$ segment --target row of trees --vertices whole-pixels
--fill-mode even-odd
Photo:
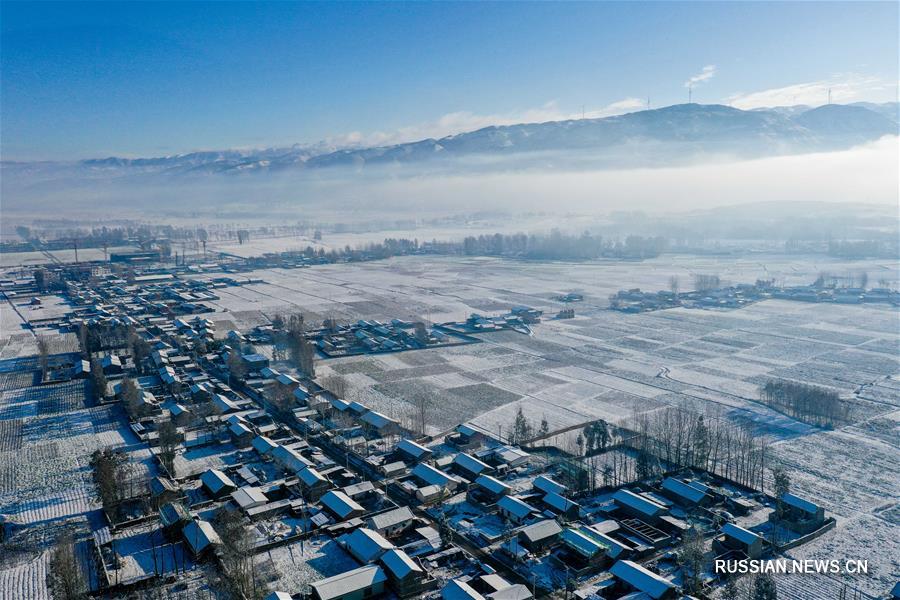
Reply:
[[[302,250],[287,252],[283,256],[302,257],[329,262],[375,260],[411,254],[423,253],[442,255],[497,256],[545,260],[588,260],[603,257],[633,259],[652,258],[658,256],[668,248],[667,238],[631,235],[621,239],[606,239],[586,232],[580,235],[567,234],[555,230],[546,235],[528,234],[496,234],[465,237],[462,242],[440,241],[420,242],[416,239],[390,238],[352,248],[348,245],[343,248],[327,250],[310,246]],[[262,262],[268,259],[257,259]]]
[[[492,235],[470,236],[463,240],[463,253],[467,255],[484,256],[511,256],[532,259],[557,260],[584,260],[602,257],[629,258],[654,258],[666,250],[667,240],[661,237],[646,237],[631,235],[622,240],[608,240],[586,232],[580,235],[571,235],[555,230],[548,235],[527,235],[523,233],[508,235],[497,233]]]
[[[691,467],[709,471],[752,488],[763,489],[768,457],[767,451],[769,440],[744,427],[738,426],[716,415],[706,416],[688,406],[667,408],[649,413],[634,414],[629,425],[634,434],[629,443],[638,451],[637,474],[639,479],[655,476],[672,467]]]
[[[277,315],[271,320],[276,331],[274,344],[277,349],[286,349],[289,361],[307,378],[315,378],[315,359],[316,349],[314,343],[308,339],[305,317],[298,313],[287,316]]]
[[[849,418],[849,405],[842,400],[837,392],[829,389],[802,383],[780,380],[769,380],[760,390],[761,399],[768,406],[787,415],[807,423],[824,427],[832,427],[838,424],[847,422]]]

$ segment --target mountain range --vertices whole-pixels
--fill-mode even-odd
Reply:
[[[898,133],[898,103],[844,105],[830,104],[814,108],[799,106],[744,110],[722,105],[683,104],[603,118],[569,120],[488,127],[456,135],[374,147],[338,148],[325,143],[253,150],[208,151],[154,158],[98,158],[69,163],[4,163],[4,169],[37,173],[52,168],[101,178],[138,173],[151,174],[229,174],[323,169],[329,167],[361,168],[415,164],[420,168],[491,168],[510,164],[583,167],[660,166],[719,156],[745,158],[843,149]]]

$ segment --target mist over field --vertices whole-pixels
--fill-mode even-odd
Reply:
[[[711,155],[686,165],[632,168],[588,168],[583,157],[564,153],[543,153],[523,168],[521,158],[487,157],[467,159],[467,165],[431,170],[405,165],[366,168],[334,167],[319,170],[275,171],[237,175],[176,175],[164,173],[123,172],[111,176],[83,170],[9,164],[3,165],[2,206],[7,220],[52,214],[57,218],[86,218],[187,217],[202,212],[207,219],[340,218],[347,223],[371,214],[424,217],[485,209],[516,212],[535,211],[594,213],[628,210],[679,212],[762,201],[802,201],[856,203],[895,207],[898,195],[898,137],[888,136],[846,150],[740,160],[728,155]]]

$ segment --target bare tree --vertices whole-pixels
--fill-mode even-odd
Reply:
[[[279,412],[286,413],[291,410],[294,404],[294,398],[292,390],[287,386],[276,383],[272,389],[272,403]]]
[[[65,534],[56,541],[51,552],[50,562],[47,574],[47,585],[54,600],[75,600],[87,597],[87,590],[77,556],[75,543],[71,534]]]
[[[346,378],[339,374],[333,373],[323,378],[320,384],[322,387],[338,398],[344,398],[347,396],[349,388]]]
[[[168,473],[174,477],[174,461],[177,451],[177,449],[181,442],[181,437],[175,425],[169,421],[165,421],[158,427],[159,451],[159,457],[162,464]]]
[[[428,416],[431,405],[431,400],[425,393],[417,393],[412,399],[414,410],[414,426],[416,430],[420,435],[424,435],[427,430]]]
[[[107,390],[107,380],[103,371],[102,365],[98,359],[93,359],[91,362],[91,367],[90,374],[95,393],[98,399],[102,400],[106,396]]]
[[[232,383],[239,383],[245,378],[248,372],[248,367],[237,350],[232,350],[229,354],[227,361],[227,366]]]
[[[532,436],[533,432],[533,428],[524,414],[522,407],[519,406],[511,429],[510,442],[518,444],[522,444],[528,441]]]
[[[114,521],[118,518],[120,505],[123,495],[121,490],[125,471],[124,466],[127,460],[126,454],[107,448],[93,452],[91,457],[90,464],[93,469],[94,480],[96,484],[99,498],[104,508]]]
[[[684,534],[681,545],[678,551],[678,561],[682,568],[683,574],[682,579],[684,583],[685,590],[689,593],[695,593],[699,591],[702,586],[702,571],[704,562],[703,539],[701,535],[692,527],[688,532]]]
[[[142,408],[140,402],[142,391],[133,378],[127,377],[120,382],[120,394],[121,400],[124,405],[127,412],[132,419],[136,419],[141,416]]]
[[[416,340],[421,344],[426,345],[428,341],[428,332],[425,323],[419,321],[414,324],[414,335]]]
[[[46,380],[49,372],[49,364],[50,344],[48,338],[45,336],[39,336],[37,339],[37,345],[39,356],[39,362],[42,380]]]
[[[672,293],[676,295],[679,293],[680,285],[679,278],[674,275],[669,278],[668,282],[669,288]]]
[[[254,556],[255,552],[253,538],[240,512],[222,508],[217,511],[213,519],[213,525],[222,540],[222,566],[227,584],[234,596],[249,599],[261,599],[266,592],[265,586],[260,582],[256,576],[254,565]]]

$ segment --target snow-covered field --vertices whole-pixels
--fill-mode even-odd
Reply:
[[[73,248],[43,252],[39,251],[27,252],[0,253],[0,267],[11,267],[32,266],[41,264],[62,263],[71,263],[76,262],[76,252]],[[95,261],[104,260],[107,256],[102,248],[80,248],[77,252],[77,261]],[[126,246],[120,247],[111,247],[107,249],[107,253],[136,251],[136,247]]]
[[[349,321],[361,318],[458,320],[473,312],[500,312],[520,303],[540,308],[551,316],[563,306],[552,298],[562,292],[581,291],[586,301],[574,304],[575,320],[544,320],[530,337],[513,332],[480,335],[484,343],[445,349],[320,361],[318,373],[344,375],[355,397],[397,418],[410,413],[408,400],[422,394],[432,400],[428,420],[439,431],[466,419],[493,433],[509,429],[519,405],[535,425],[545,417],[553,430],[600,418],[619,422],[637,412],[685,402],[712,409],[773,438],[775,454],[789,467],[795,492],[820,502],[840,520],[836,530],[792,552],[799,557],[869,558],[874,575],[850,583],[871,594],[883,594],[897,577],[896,498],[900,497],[900,431],[896,407],[900,406],[900,312],[888,306],[822,305],[783,301],[766,301],[735,311],[672,310],[632,315],[605,310],[608,295],[622,288],[665,289],[672,274],[689,286],[691,273],[716,273],[735,284],[769,276],[787,284],[809,283],[822,271],[841,273],[868,271],[872,277],[898,281],[896,266],[875,261],[853,263],[796,257],[741,259],[668,256],[645,262],[534,263],[478,258],[411,257],[371,263],[254,272],[267,283],[222,290],[217,319],[244,324],[263,323],[276,313],[301,312],[314,322],[331,316]],[[758,387],[774,376],[831,387],[850,399],[857,393],[856,425],[825,433],[760,405]],[[787,596],[801,598],[806,588],[785,583]],[[840,589],[840,583],[825,578],[822,589]]]
[[[0,548],[0,598],[26,599],[47,597],[45,582],[49,547],[62,529],[83,533],[90,531],[90,524],[100,523],[99,505],[89,466],[90,455],[97,448],[135,446],[138,441],[128,428],[120,407],[92,406],[86,382],[81,380],[42,386],[32,386],[37,370],[36,360],[0,361],[0,377],[4,382],[0,398],[0,512],[14,527],[14,533]],[[139,469],[154,469],[145,449],[132,451],[130,457]]]
[[[219,322],[218,330],[246,329],[281,313],[302,312],[308,321],[400,318],[438,322],[463,319],[472,312],[499,313],[521,303],[543,309],[549,318],[564,306],[553,299],[557,294],[577,290],[585,295],[572,320],[545,319],[530,336],[509,332],[479,335],[484,343],[440,349],[319,361],[318,375],[342,374],[351,389],[350,396],[395,417],[409,416],[415,397],[429,398],[428,421],[437,432],[465,420],[493,433],[508,431],[519,406],[535,426],[545,417],[553,431],[599,418],[622,422],[634,413],[685,403],[746,423],[773,440],[773,452],[788,468],[795,492],[822,503],[839,520],[836,530],[791,552],[798,557],[869,558],[874,575],[853,583],[870,594],[884,594],[897,577],[900,449],[900,311],[884,305],[849,306],[768,300],[737,311],[672,310],[631,315],[606,310],[608,295],[622,288],[665,289],[674,274],[689,288],[691,273],[715,273],[735,284],[766,277],[788,284],[810,283],[822,270],[840,274],[868,271],[870,280],[898,281],[897,265],[875,261],[846,262],[790,256],[740,259],[666,256],[645,262],[537,263],[480,258],[407,257],[378,262],[321,266],[294,270],[260,270],[249,275],[266,283],[217,289],[221,298],[207,317]],[[128,443],[108,409],[78,407],[58,399],[41,401],[40,394],[70,394],[54,385],[36,392],[0,368],[0,511],[27,525],[83,515],[96,508],[84,459],[97,446]],[[856,402],[854,425],[825,433],[760,405],[758,386],[774,376],[830,387]],[[337,560],[330,550],[307,563],[294,546],[271,551],[278,572],[291,586],[319,576],[305,569]],[[21,320],[7,303],[0,303],[0,356],[28,350],[18,335],[31,336],[26,330],[6,327]],[[40,571],[40,561],[27,567],[23,559],[0,569],[0,582]],[[182,466],[202,468],[223,457],[198,455]],[[70,407],[67,413],[47,411],[56,405]]]

